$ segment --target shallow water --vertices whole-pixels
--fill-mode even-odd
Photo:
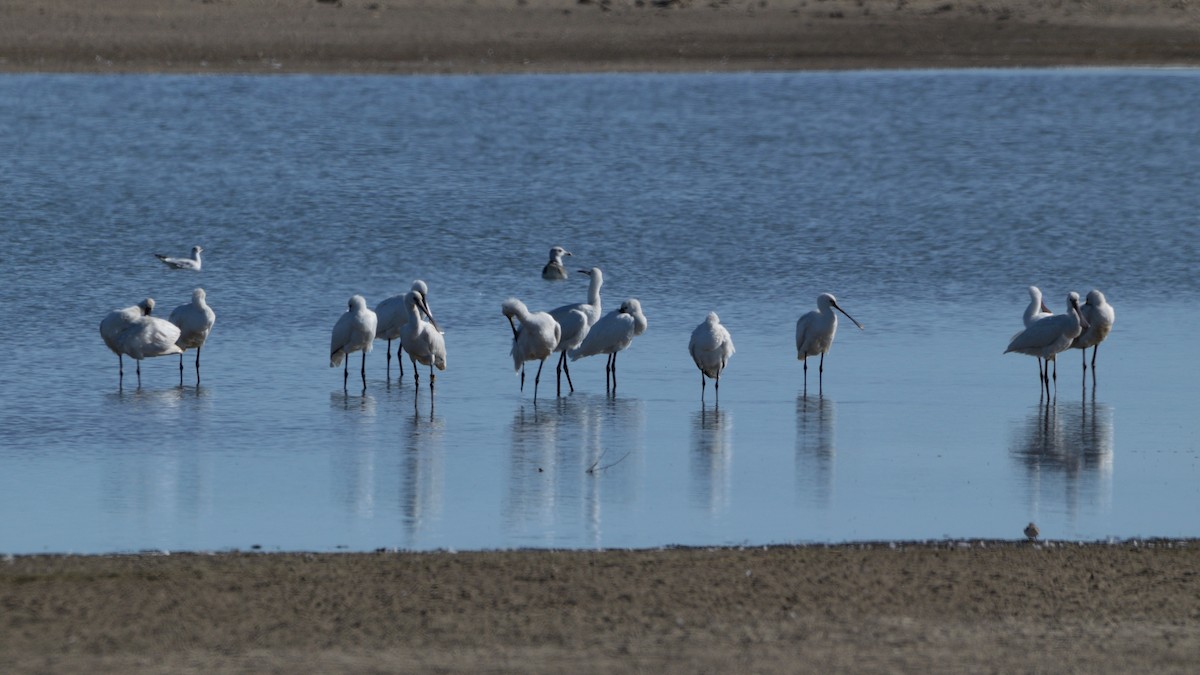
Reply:
[[[1050,538],[1198,536],[1200,421],[1196,419],[1197,215],[1200,211],[1200,72],[1139,70],[454,77],[229,77],[9,75],[1,77],[0,190],[0,348],[9,355],[0,374],[0,550],[10,552],[171,549],[573,548],[1017,536],[1030,519]],[[600,357],[575,362],[575,394],[558,399],[547,368],[536,404],[511,371],[510,332],[498,303],[513,294],[536,309],[585,300],[586,277],[546,283],[537,275],[554,243],[571,249],[570,268],[603,267],[605,309],[638,296],[651,325],[619,359],[619,392],[606,397]],[[368,355],[368,387],[342,390],[342,373],[327,366],[328,333],[353,292],[375,303],[406,288],[423,277],[449,346],[449,367],[436,382],[387,379],[382,348]],[[1097,383],[1082,379],[1077,350],[1063,355],[1055,400],[1040,401],[1033,359],[1000,352],[1020,326],[1027,284],[1039,284],[1057,312],[1069,291],[1102,288],[1117,311],[1117,327],[1100,349]],[[153,295],[163,316],[203,285],[218,316],[197,389],[188,353],[184,388],[174,358],[145,361],[139,389],[129,362],[123,389],[96,326],[107,311]],[[795,321],[827,290],[867,329],[842,322],[819,397],[814,366],[806,395],[792,339]],[[738,345],[716,402],[711,384],[704,401],[686,347],[691,329],[716,310]],[[195,243],[205,247],[203,272],[169,271],[151,253],[184,254]]]

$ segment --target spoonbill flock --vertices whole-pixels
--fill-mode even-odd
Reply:
[[[1041,303],[1041,292],[1037,287],[1029,286],[1031,301],[1023,316],[1026,327],[1011,339],[1004,353],[1013,352],[1037,357],[1039,364],[1040,390],[1049,398],[1052,379],[1056,391],[1057,383],[1057,355],[1070,348],[1078,348],[1084,351],[1084,369],[1086,373],[1086,348],[1093,347],[1093,379],[1095,375],[1095,357],[1098,346],[1110,332],[1115,319],[1115,312],[1098,289],[1088,293],[1088,305],[1081,306],[1079,294],[1073,291],[1068,293],[1066,311],[1062,314],[1051,314]]]

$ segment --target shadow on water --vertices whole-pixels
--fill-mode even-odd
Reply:
[[[836,417],[836,405],[830,398],[801,394],[796,397],[796,484],[798,493],[818,506],[827,507],[831,501],[836,450],[835,441]]]
[[[602,489],[613,488],[617,499],[624,499],[635,476],[644,442],[644,408],[640,400],[576,394],[533,405],[531,401],[522,401],[514,411],[510,426],[510,455],[508,489],[503,508],[503,520],[510,533],[522,542],[552,545],[575,543],[593,547],[602,546]]]
[[[427,416],[417,411],[407,417],[401,436],[403,442],[400,456],[399,509],[402,518],[406,540],[403,545],[407,548],[420,548],[422,535],[438,530],[444,499],[444,448],[445,420],[431,413]]]
[[[723,512],[730,506],[733,452],[733,414],[727,410],[721,410],[715,405],[711,407],[702,403],[700,410],[695,413],[692,420],[691,467],[692,486],[691,495],[694,505],[705,509],[711,514]]]
[[[1076,516],[1083,498],[1103,507],[1111,502],[1114,447],[1114,413],[1109,405],[1095,402],[1094,393],[1078,403],[1041,403],[1021,421],[1014,424],[1010,445],[1010,454],[1025,471],[1030,503],[1030,515],[1036,517],[1044,506],[1056,511],[1059,507],[1070,516]]]

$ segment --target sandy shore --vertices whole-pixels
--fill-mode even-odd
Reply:
[[[758,70],[930,67],[1088,65],[1200,65],[1200,2],[1177,0],[116,0],[84,3],[73,0],[6,0],[0,4],[0,71],[166,72],[314,72],[413,73]]]
[[[19,556],[0,561],[0,670],[4,672],[178,671],[330,672],[441,671],[595,672],[660,670],[674,672],[911,671],[1184,672],[1200,664],[1200,541],[1156,541],[1108,545],[987,543],[581,552],[536,551],[453,553],[142,555],[114,556]]]

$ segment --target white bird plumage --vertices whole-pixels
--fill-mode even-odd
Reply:
[[[1032,285],[1028,287],[1028,291],[1030,298],[1030,302],[1023,314],[1023,323],[1026,328],[1039,319],[1051,316],[1052,312],[1045,305],[1043,301],[1043,295],[1039,288]],[[1039,371],[1039,377],[1042,372],[1042,360],[1039,356],[1037,360]]]
[[[818,309],[804,314],[797,320],[795,333],[797,353],[797,359],[804,363],[804,387],[807,388],[807,357],[820,355],[819,372],[819,391],[823,389],[823,363],[824,357],[831,347],[836,333],[838,322],[834,309],[846,315],[861,331],[864,326],[848,314],[838,304],[835,297],[829,293],[821,293],[817,299]]]
[[[1079,312],[1079,297],[1076,292],[1068,293],[1067,310],[1064,314],[1054,315],[1036,320],[1025,329],[1012,338],[1004,353],[1015,352],[1040,358],[1045,361],[1045,371],[1050,371],[1050,362],[1055,362],[1055,370],[1053,378],[1056,385],[1056,355],[1072,346],[1073,342],[1088,325]],[[1039,370],[1040,386],[1044,386],[1047,395],[1049,395],[1049,373]]]
[[[553,246],[549,252],[549,260],[542,270],[542,278],[548,280],[564,280],[568,278],[568,273],[562,260],[563,256],[570,256],[574,255],[560,246]]]
[[[588,334],[590,327],[598,321],[601,315],[601,289],[604,279],[600,268],[594,267],[588,270],[579,270],[590,278],[587,302],[564,305],[550,311],[551,316],[560,324],[562,334],[559,344],[554,351],[561,353],[556,369],[557,390],[561,395],[561,376],[565,372],[567,377],[570,391],[574,392],[567,362],[567,353],[579,347]]]
[[[180,305],[173,309],[167,320],[181,329],[177,344],[185,351],[190,348],[196,349],[195,369],[197,386],[200,381],[200,352],[215,322],[215,313],[206,301],[206,293],[203,288],[195,288],[193,293],[191,302]],[[181,350],[179,363],[180,373],[180,384],[183,384],[183,354]]]
[[[151,298],[146,298],[136,305],[113,311],[106,315],[102,320],[99,327],[100,334],[105,344],[112,352],[118,356],[119,364],[119,384],[123,379],[123,354],[118,338],[122,332],[138,318],[142,316],[150,315],[155,305],[155,301]]]
[[[170,257],[164,254],[154,254],[158,259],[172,269],[185,269],[197,271],[201,270],[202,266],[201,257],[202,247],[198,246],[192,246],[190,257],[186,258]]]
[[[391,341],[400,339],[402,329],[407,320],[407,314],[405,308],[405,294],[400,294],[388,298],[379,303],[374,310],[378,321],[376,339],[387,341],[387,372],[390,379]],[[412,283],[411,290],[419,291],[427,300],[428,292],[428,286],[423,280],[417,279]],[[397,348],[397,358],[400,371],[399,377],[403,378],[403,367],[401,358],[402,344]]]
[[[591,326],[580,346],[570,352],[571,361],[597,354],[608,354],[606,366],[606,391],[609,387],[609,378],[611,373],[611,387],[615,392],[616,384],[616,355],[628,347],[634,338],[642,334],[648,326],[648,322],[637,299],[627,299],[618,309],[602,317]]]
[[[432,391],[436,377],[432,369],[445,370],[447,366],[445,341],[439,326],[430,311],[421,290],[410,290],[405,296],[406,321],[401,329],[401,344],[404,351],[409,354],[414,370],[414,385],[419,384],[419,373],[416,368],[417,363],[430,366],[430,387]],[[430,320],[426,321],[421,318],[422,314]]]
[[[705,376],[714,380],[715,390],[719,392],[720,377],[730,357],[736,352],[729,332],[720,322],[718,315],[714,312],[710,312],[705,320],[693,330],[689,343],[689,352],[702,375],[702,398],[705,387]]]
[[[530,312],[524,303],[515,298],[509,298],[502,303],[502,312],[509,321],[513,331],[513,344],[510,353],[512,357],[515,371],[519,371],[521,375],[521,391],[525,380],[524,362],[534,360],[539,360],[539,368],[535,378],[535,387],[534,400],[536,401],[541,372],[545,361],[555,350],[561,337],[561,327],[548,312]],[[515,318],[520,324],[519,329],[514,322]]]
[[[355,294],[348,301],[348,309],[339,318],[332,329],[330,348],[330,367],[341,365],[348,355],[356,351],[362,352],[361,372],[364,390],[366,386],[365,367],[365,356],[371,351],[377,327],[377,318],[374,312],[368,308],[364,296]],[[348,379],[348,360],[344,366],[344,388]]]
[[[1080,308],[1080,314],[1088,326],[1072,343],[1072,347],[1083,350],[1083,367],[1086,372],[1087,365],[1086,348],[1093,347],[1091,363],[1094,378],[1098,346],[1109,334],[1115,322],[1115,310],[1107,301],[1102,292],[1094,288],[1087,295],[1085,304]]]
[[[131,321],[116,338],[121,353],[137,360],[138,385],[141,386],[140,375],[140,361],[144,359],[182,353],[182,349],[177,345],[180,335],[180,329],[168,321],[146,314]]]

